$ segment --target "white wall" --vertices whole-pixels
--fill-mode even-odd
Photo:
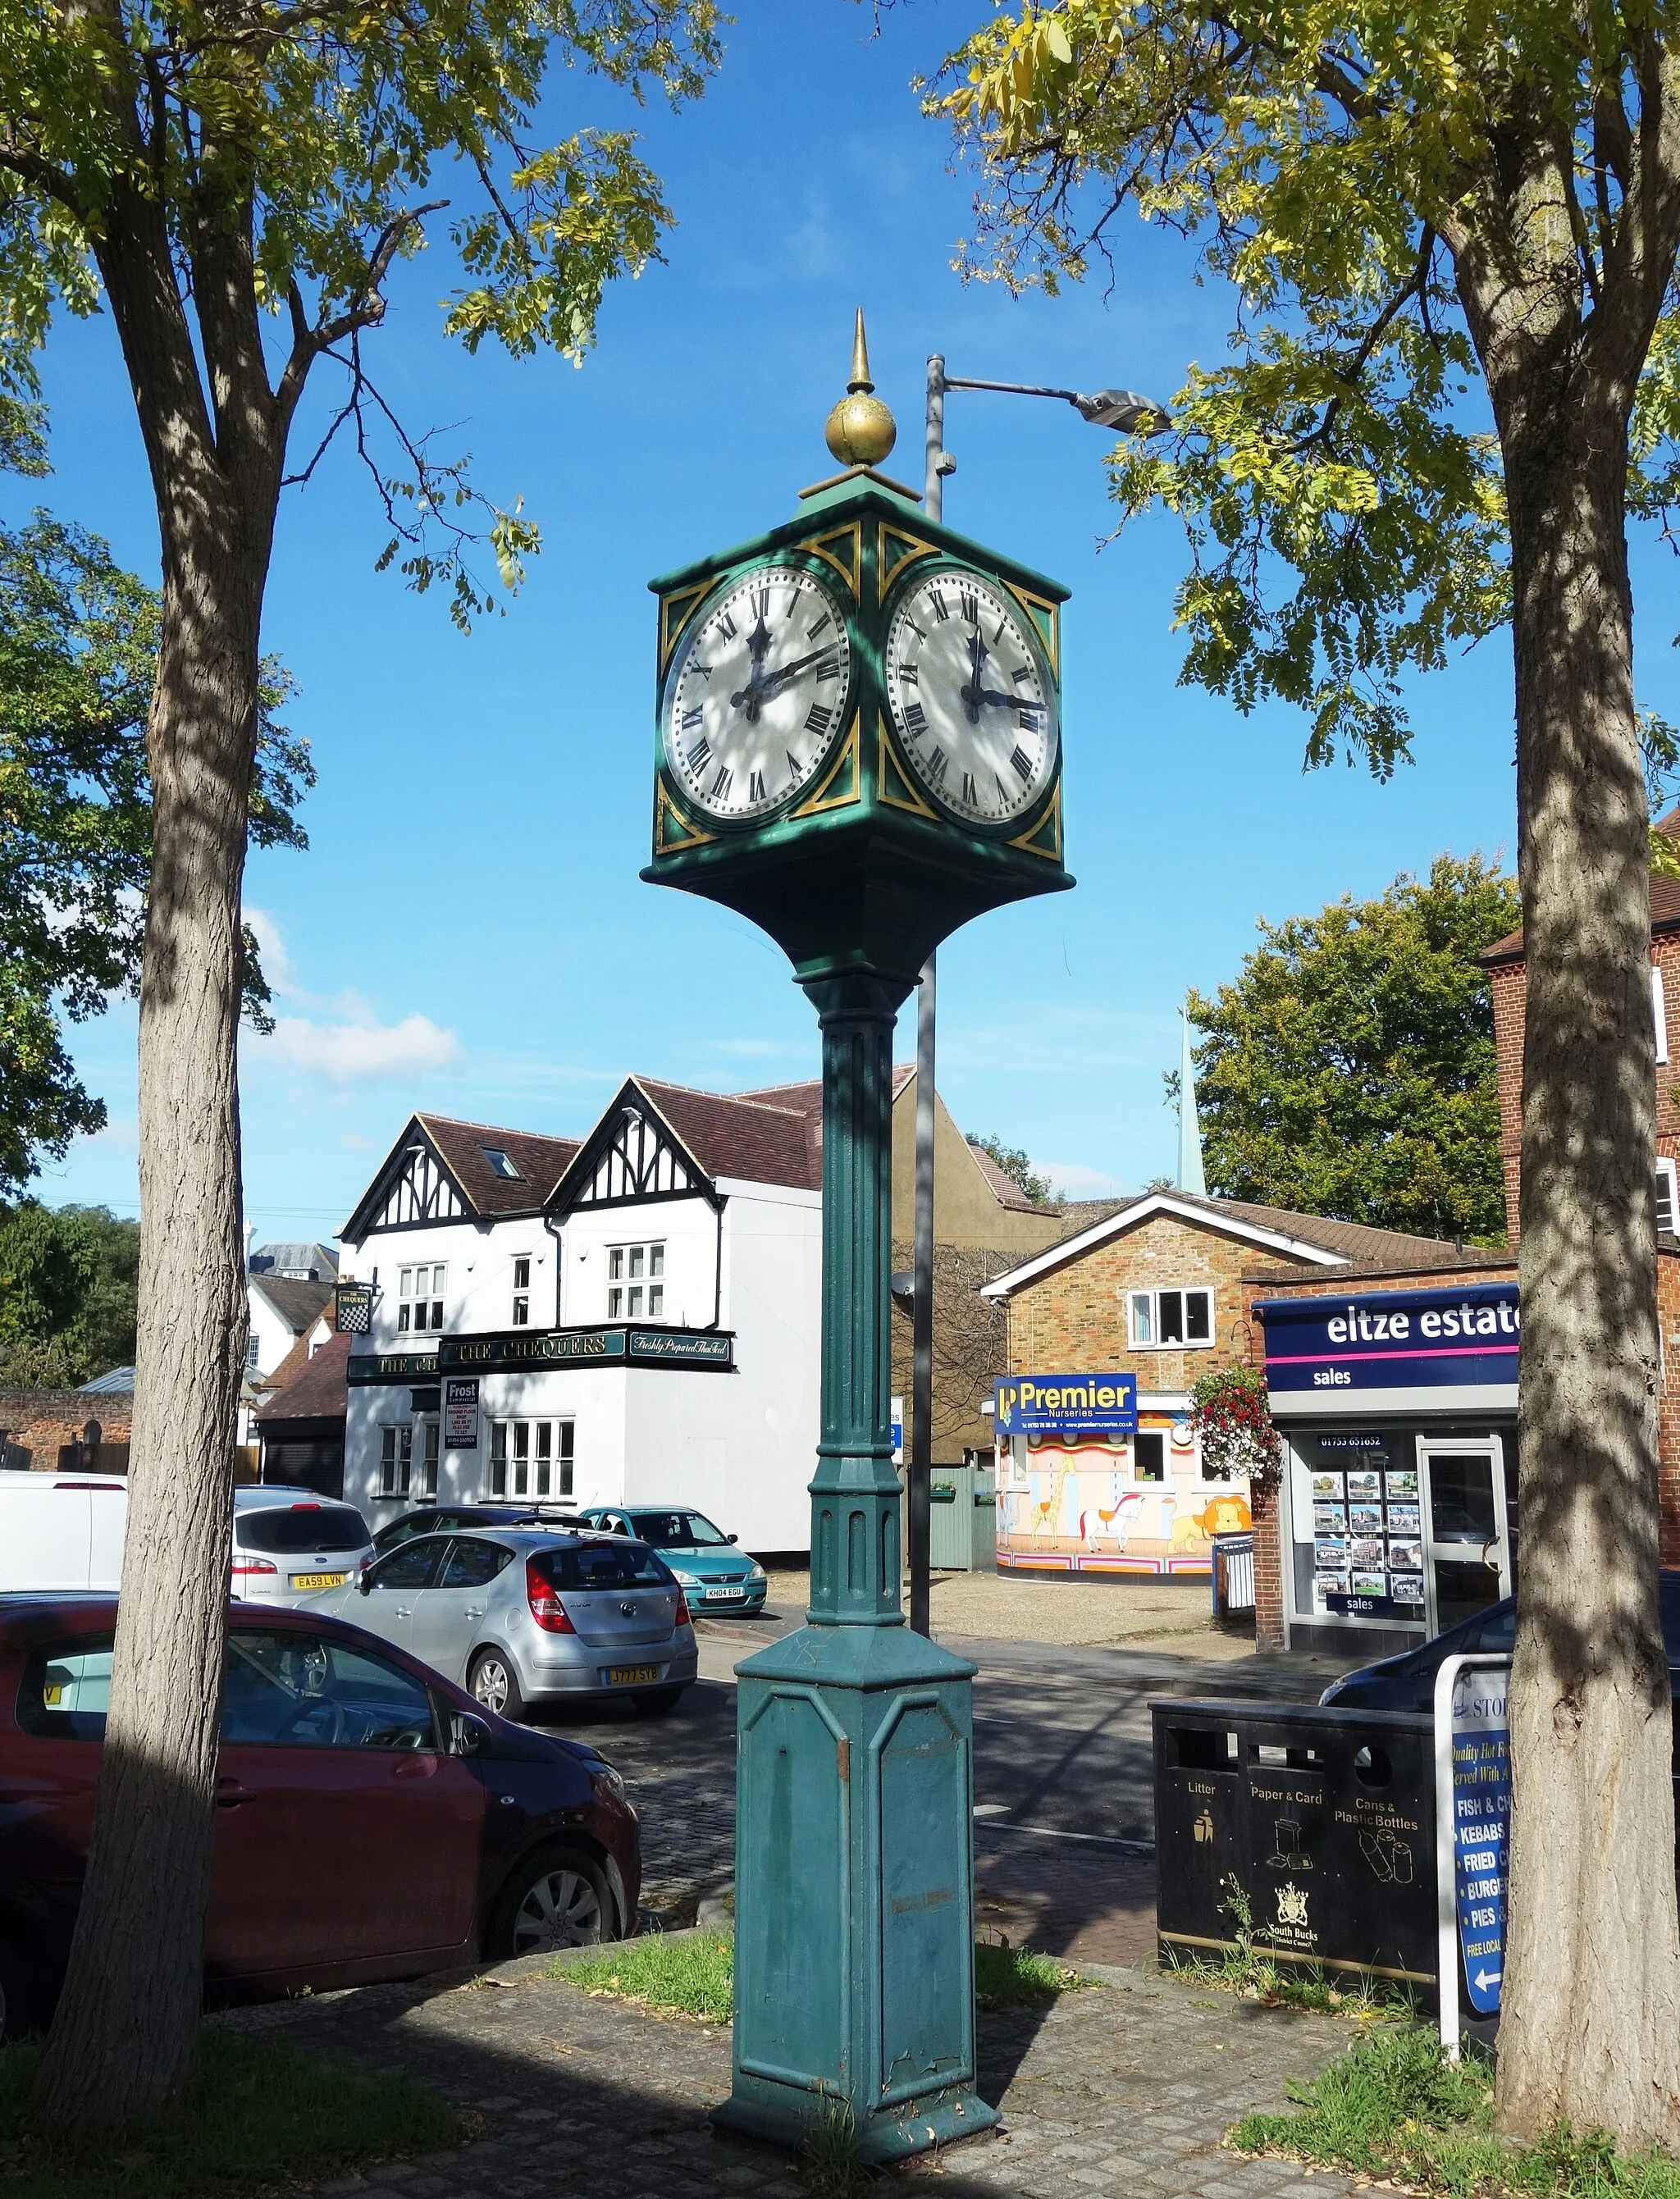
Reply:
[[[734,1374],[658,1368],[584,1367],[481,1376],[479,1451],[441,1454],[439,1501],[470,1501],[489,1492],[490,1422],[498,1417],[575,1421],[575,1504],[686,1502],[705,1511],[750,1549],[802,1551],[808,1547],[809,1497],[819,1429],[820,1280],[820,1194],[725,1181],[721,1327],[736,1330]],[[356,1277],[369,1280],[376,1263],[381,1289],[372,1336],[355,1350],[425,1350],[434,1339],[396,1332],[397,1269],[417,1258],[449,1263],[446,1333],[509,1329],[511,1259],[521,1251],[533,1257],[532,1328],[551,1328],[554,1245],[539,1226],[497,1222],[376,1234],[356,1251]],[[665,1324],[699,1328],[712,1324],[717,1219],[703,1199],[583,1212],[564,1228],[562,1326],[605,1322],[607,1250],[613,1244],[662,1240],[667,1245]],[[377,1496],[381,1422],[409,1418],[409,1385],[353,1385],[349,1391],[345,1493],[377,1527],[408,1505]]]
[[[258,1353],[254,1372],[265,1377],[271,1374],[295,1344],[296,1335],[254,1283],[247,1281],[251,1335],[257,1339]]]

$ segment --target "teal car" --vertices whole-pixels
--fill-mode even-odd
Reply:
[[[762,1610],[767,1592],[765,1570],[738,1546],[736,1537],[726,1535],[703,1514],[687,1508],[601,1507],[585,1511],[580,1516],[588,1525],[604,1531],[630,1536],[657,1551],[684,1589],[691,1607],[711,1612],[755,1614]]]

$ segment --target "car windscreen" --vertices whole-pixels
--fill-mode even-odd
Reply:
[[[703,1515],[686,1510],[637,1512],[629,1515],[633,1532],[654,1549],[729,1548],[728,1539]]]
[[[23,1731],[37,1735],[86,1740],[102,1740],[108,1701],[113,1649],[112,1636],[81,1639],[32,1653],[26,1661],[16,1706],[17,1724]]]
[[[557,1591],[560,1593],[616,1589],[633,1587],[666,1587],[675,1585],[669,1570],[652,1551],[640,1543],[619,1541],[555,1549],[536,1553],[532,1560]]]
[[[236,1512],[234,1537],[240,1549],[265,1554],[293,1555],[362,1549],[369,1543],[369,1534],[361,1514],[353,1507],[329,1504]]]

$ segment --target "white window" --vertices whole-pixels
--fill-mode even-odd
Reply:
[[[1674,1234],[1680,1231],[1680,1190],[1677,1187],[1677,1164],[1672,1159],[1659,1158],[1655,1164],[1654,1186],[1655,1225],[1658,1233]]]
[[[1667,1065],[1669,1059],[1665,990],[1663,973],[1660,968],[1654,965],[1651,970],[1651,980],[1655,1039],[1655,1058],[1658,1065]]]
[[[608,1319],[663,1318],[664,1304],[665,1245],[662,1241],[650,1244],[613,1246],[608,1250]]]
[[[528,1256],[520,1256],[514,1259],[512,1264],[512,1326],[528,1326],[531,1261]]]
[[[398,1332],[440,1332],[444,1324],[444,1298],[446,1277],[446,1263],[439,1263],[401,1267],[399,1272]]]
[[[382,1443],[380,1495],[407,1497],[411,1491],[413,1428],[411,1423],[385,1424],[381,1430]]]
[[[1207,1287],[1134,1292],[1129,1295],[1129,1329],[1131,1346],[1144,1349],[1207,1349],[1213,1344],[1213,1293]]]
[[[492,1426],[490,1492],[493,1496],[541,1500],[574,1494],[575,1424],[569,1420],[551,1421],[499,1420]]]
[[[248,1339],[246,1362],[248,1368],[256,1370],[260,1367],[260,1341],[256,1333],[252,1333]]]
[[[417,1495],[422,1498],[435,1499],[437,1494],[440,1438],[440,1422],[435,1419],[429,1419],[421,1423],[421,1458],[419,1466]]]

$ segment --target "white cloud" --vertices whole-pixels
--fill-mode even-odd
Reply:
[[[324,1025],[293,1017],[277,1018],[272,1036],[260,1044],[287,1065],[333,1083],[353,1083],[386,1078],[415,1077],[455,1068],[463,1059],[463,1049],[454,1031],[441,1030],[427,1017],[415,1012],[390,1026],[370,1019]]]
[[[248,905],[242,911],[243,919],[256,939],[265,976],[273,994],[277,997],[308,1000],[298,986],[295,969],[277,923],[268,912]]]
[[[1116,1198],[1123,1195],[1122,1187],[1111,1176],[1083,1164],[1063,1164],[1034,1158],[1030,1164],[1033,1171],[1047,1178],[1053,1193],[1072,1199]]]

